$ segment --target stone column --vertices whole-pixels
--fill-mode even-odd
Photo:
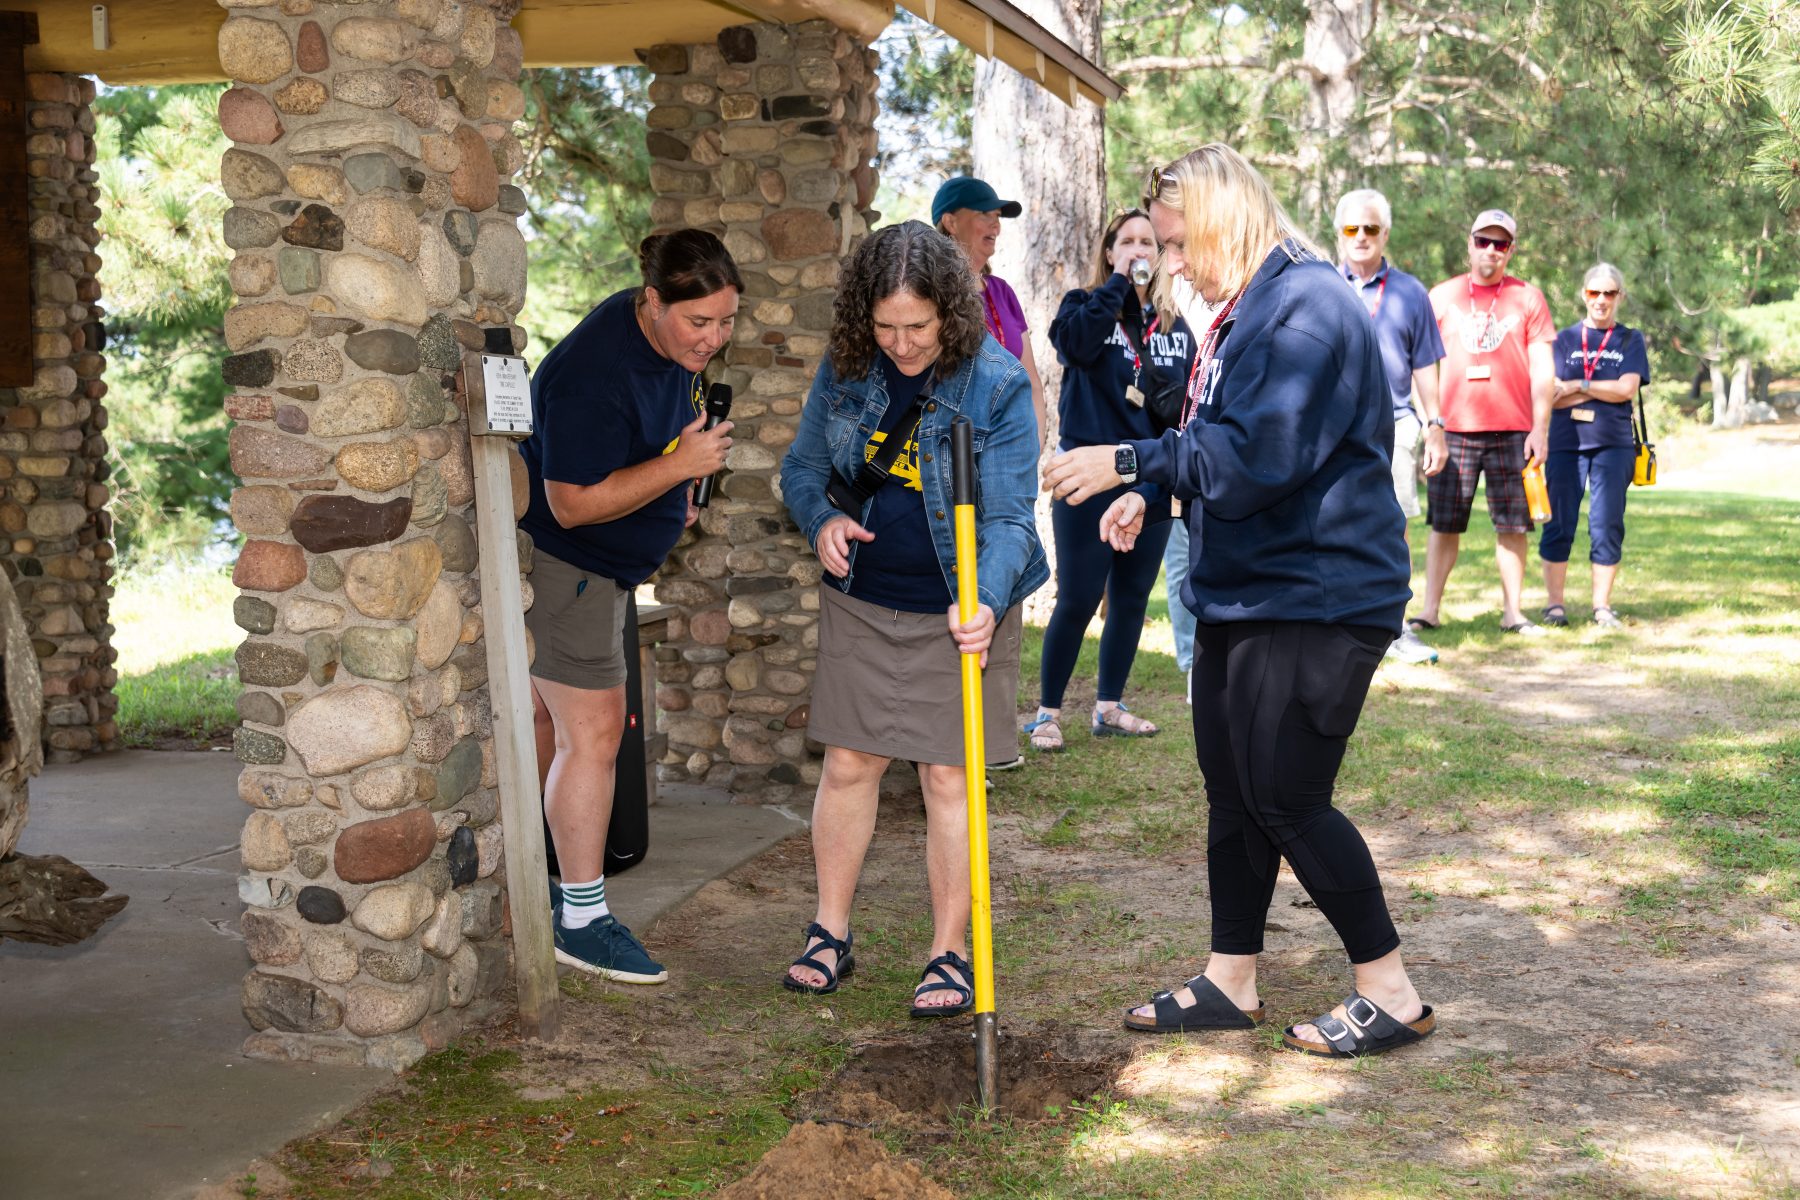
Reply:
[[[795,435],[803,400],[826,347],[840,258],[853,248],[877,214],[873,212],[876,95],[875,54],[824,20],[795,25],[757,24],[727,28],[712,45],[656,46],[645,55],[654,76],[648,121],[654,220],[659,227],[698,226],[720,234],[745,275],[746,295],[722,378],[735,388],[733,447],[722,489],[656,582],[657,599],[682,607],[658,656],[658,703],[671,748],[659,771],[666,780],[696,779],[742,792],[817,781],[820,763],[807,754],[803,732],[817,644],[817,561],[787,517],[779,493],[776,467]]]
[[[253,810],[242,836],[244,934],[254,966],[242,988],[251,1055],[400,1066],[443,1044],[508,976],[492,732],[470,503],[473,494],[461,365],[491,329],[522,343],[513,322],[526,286],[521,190],[504,182],[523,159],[511,125],[522,113],[520,40],[508,24],[517,0],[378,0],[370,3],[228,0],[219,59],[235,85],[220,98],[220,123],[234,144],[221,161],[235,306],[225,317],[232,465],[242,481],[230,509],[246,541],[235,570],[237,621],[248,635],[239,650],[241,796]]]
[[[28,388],[0,389],[0,530],[4,569],[15,586],[43,674],[44,742],[48,761],[67,761],[117,746],[114,652],[109,643],[108,606],[113,549],[106,483],[103,333],[99,283],[97,177],[94,165],[94,82],[74,75],[46,73],[29,75],[28,150],[33,357],[36,377]]]

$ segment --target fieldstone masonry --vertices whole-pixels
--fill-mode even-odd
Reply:
[[[653,220],[659,227],[698,226],[720,234],[743,273],[747,290],[722,378],[734,387],[734,445],[720,490],[654,585],[657,599],[681,608],[657,653],[657,695],[671,749],[657,770],[665,780],[693,779],[748,792],[818,781],[819,761],[807,753],[804,732],[817,644],[817,560],[786,516],[777,478],[779,461],[793,439],[806,393],[825,350],[839,264],[873,222],[876,93],[875,54],[825,20],[794,25],[756,24],[727,28],[712,45],[658,45],[644,54],[652,73],[647,141],[652,158]]]
[[[0,390],[0,561],[17,592],[43,677],[45,750],[48,761],[67,761],[117,745],[115,673],[108,620],[113,556],[105,437],[104,330],[98,278],[98,188],[94,160],[94,82],[72,75],[45,73],[28,75],[28,156],[34,381],[28,387]]]
[[[234,144],[221,161],[235,306],[225,317],[232,464],[241,481],[230,510],[246,540],[235,570],[240,647],[239,795],[253,809],[242,835],[243,934],[255,965],[243,985],[249,1055],[401,1066],[444,1044],[510,977],[492,730],[473,517],[465,369],[492,331],[522,347],[514,319],[525,294],[524,194],[506,181],[523,160],[511,126],[523,113],[520,40],[509,24],[518,0],[224,0],[219,60],[234,84],[220,99],[219,122]],[[523,510],[522,465],[513,498]]]

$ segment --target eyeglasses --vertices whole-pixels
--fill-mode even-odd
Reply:
[[[1384,227],[1378,224],[1347,224],[1341,227],[1341,233],[1346,238],[1355,238],[1359,231],[1364,235],[1372,238],[1380,235]]]
[[[1142,205],[1146,208],[1153,202],[1159,200],[1164,189],[1174,187],[1177,181],[1174,171],[1170,169],[1152,169]]]
[[[1585,289],[1585,294],[1588,299],[1611,298],[1616,298],[1622,293],[1617,289],[1591,289]]]
[[[1480,249],[1496,249],[1504,253],[1512,248],[1514,242],[1510,239],[1494,238],[1476,234],[1471,236],[1475,246]]]

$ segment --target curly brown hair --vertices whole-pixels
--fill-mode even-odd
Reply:
[[[953,240],[919,221],[909,221],[882,229],[866,239],[848,261],[837,290],[828,354],[840,379],[864,379],[875,365],[878,347],[874,337],[873,308],[880,301],[902,292],[933,303],[941,320],[939,335],[940,354],[935,367],[941,377],[955,371],[978,350],[987,335],[981,296],[965,256]]]

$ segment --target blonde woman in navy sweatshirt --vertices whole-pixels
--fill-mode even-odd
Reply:
[[[1194,356],[1194,338],[1182,318],[1155,310],[1146,287],[1129,278],[1136,263],[1147,281],[1158,250],[1145,212],[1134,208],[1115,217],[1104,232],[1092,288],[1067,292],[1048,334],[1064,368],[1059,402],[1060,450],[1086,446],[1112,446],[1126,439],[1155,436],[1144,402],[1154,374],[1180,382]],[[1057,599],[1045,633],[1040,670],[1040,698],[1037,713],[1025,726],[1034,750],[1054,751],[1062,749],[1061,705],[1089,624],[1104,592],[1108,606],[1099,651],[1097,698],[1090,725],[1093,736],[1147,737],[1159,732],[1155,724],[1129,711],[1122,700],[1171,526],[1165,521],[1152,527],[1129,550],[1116,550],[1100,537],[1099,519],[1124,488],[1116,489],[1075,502],[1055,500],[1051,508],[1056,557]]]
[[[1193,678],[1194,730],[1209,810],[1208,869],[1212,921],[1211,953],[1202,972],[1125,1014],[1126,1026],[1150,1032],[1249,1028],[1265,1015],[1255,973],[1270,901],[1283,857],[1336,932],[1353,966],[1354,989],[1335,1009],[1286,1030],[1286,1047],[1327,1058],[1361,1057],[1416,1042],[1434,1030],[1436,1018],[1407,977],[1373,857],[1355,825],[1331,804],[1335,778],[1376,667],[1401,627],[1409,578],[1401,512],[1390,482],[1393,405],[1374,328],[1327,258],[1299,232],[1256,170],[1230,148],[1214,143],[1153,174],[1146,206],[1163,249],[1165,273],[1187,279],[1220,313],[1205,333],[1182,427],[1162,436],[1059,454],[1045,471],[1046,486],[1075,501],[1136,481],[1159,485],[1183,502],[1192,552],[1182,596],[1198,619]],[[1146,526],[1146,496],[1127,491],[1102,518],[1102,531],[1115,546],[1130,546]]]

